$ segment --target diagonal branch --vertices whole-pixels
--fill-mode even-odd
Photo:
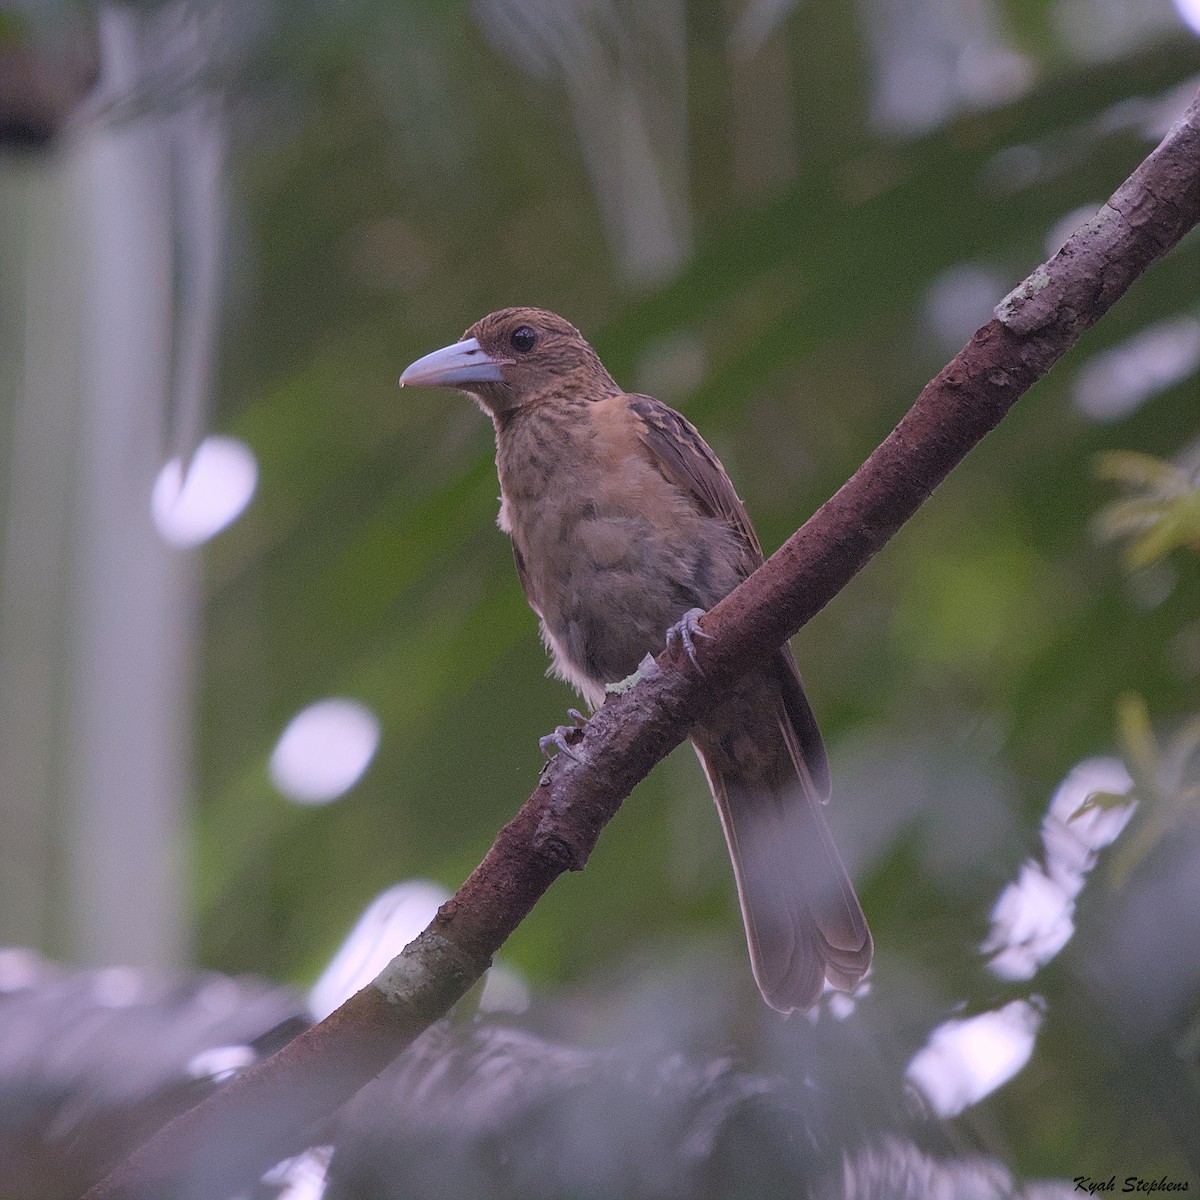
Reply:
[[[208,1195],[244,1184],[303,1143],[311,1124],[329,1115],[453,1005],[489,966],[491,958],[563,870],[582,869],[602,829],[632,789],[743,672],[759,664],[827,604],[914,513],[947,474],[1147,268],[1200,221],[1200,93],[1161,143],[1097,214],[998,306],[995,315],[924,390],[905,417],[848,482],[758,570],[702,619],[708,638],[697,647],[704,678],[671,652],[644,661],[638,684],[607,702],[588,723],[575,760],[560,755],[466,882],[421,935],[375,980],[325,1020],[167,1126],[87,1194],[86,1200],[144,1200],[165,1195]]]

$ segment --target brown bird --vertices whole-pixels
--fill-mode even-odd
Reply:
[[[463,340],[421,358],[403,372],[400,385],[449,386],[470,394],[494,423],[501,497],[498,525],[510,537],[523,590],[536,614],[557,675],[574,686],[594,709],[604,701],[606,686],[632,675],[644,655],[661,651],[665,637],[681,639],[692,658],[697,615],[710,608],[764,561],[761,546],[738,495],[715,454],[685,417],[648,396],[625,393],[577,329],[556,314],[532,308],[508,308],[487,316],[466,331]],[[812,1007],[827,980],[837,988],[852,989],[869,969],[873,945],[866,921],[822,813],[830,786],[825,750],[790,650],[784,645],[767,668],[749,674],[690,735],[708,778],[731,854],[755,979],[768,1005],[782,1012]]]

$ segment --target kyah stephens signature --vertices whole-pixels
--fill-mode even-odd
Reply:
[[[1127,1176],[1118,1188],[1115,1175],[1106,1180],[1084,1176],[1074,1177],[1075,1191],[1084,1192],[1091,1195],[1116,1192],[1129,1193],[1138,1193],[1185,1192],[1189,1190],[1188,1179],[1172,1180],[1165,1176],[1158,1179],[1143,1179],[1137,1176]]]

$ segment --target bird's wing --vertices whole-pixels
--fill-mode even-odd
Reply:
[[[519,580],[528,603],[539,618],[543,616],[538,597],[536,596],[532,587],[532,582],[522,554],[515,540],[510,538],[516,568]]]
[[[630,407],[638,420],[638,435],[666,478],[688,493],[700,508],[709,515],[724,521],[739,534],[752,560],[750,570],[762,563],[763,557],[761,546],[745,509],[721,463],[694,426],[676,411],[649,396],[633,394],[629,396]]]
[[[789,646],[783,645],[772,662],[775,677],[781,693],[789,724],[797,740],[800,758],[803,763],[818,799],[823,803],[828,802],[831,791],[831,782],[827,756],[822,736],[804,691],[800,674]]]
[[[638,420],[639,437],[665,476],[688,493],[705,513],[723,521],[738,532],[747,550],[747,574],[763,562],[762,548],[749,517],[721,463],[695,427],[680,414],[654,398],[632,393],[628,401]],[[817,797],[827,801],[831,789],[824,742],[803,690],[801,679],[789,646],[783,645],[772,663],[773,673],[779,685],[784,705]]]

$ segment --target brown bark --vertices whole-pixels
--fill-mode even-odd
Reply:
[[[347,1099],[455,1002],[488,966],[491,957],[563,870],[582,869],[602,829],[631,790],[742,673],[760,664],[829,602],[911,516],[958,462],[1149,266],[1200,220],[1200,93],[1165,139],[1092,219],[997,308],[996,315],[924,389],[912,409],[848,482],[757,571],[705,617],[698,653],[703,679],[677,654],[646,662],[638,685],[610,699],[588,723],[574,759],[560,755],[473,873],[425,931],[378,979],[323,1022],[168,1125],[87,1195],[87,1200],[108,1200],[208,1194],[246,1181],[303,1142],[308,1127]]]

